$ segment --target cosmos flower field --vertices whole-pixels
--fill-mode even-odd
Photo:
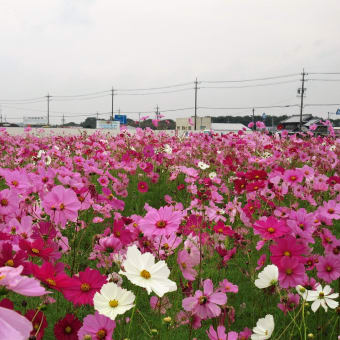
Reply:
[[[35,135],[28,130],[19,136],[13,136],[0,129],[0,339],[16,340],[39,339],[75,340],[204,339],[216,340],[307,339],[337,339],[340,334],[340,309],[338,305],[340,282],[340,140],[334,137],[290,136],[285,133],[271,136],[263,132],[245,133],[241,131],[224,135],[194,134],[182,137],[138,129],[134,134],[123,132],[115,137],[99,133],[91,135],[65,136]]]

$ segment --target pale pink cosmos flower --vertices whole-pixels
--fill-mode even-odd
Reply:
[[[219,292],[214,292],[212,280],[208,279],[203,282],[203,292],[199,290],[196,291],[194,296],[183,299],[182,304],[183,308],[187,311],[189,311],[196,315],[202,319],[206,319],[216,317],[221,314],[221,310],[219,305],[224,305],[227,301],[227,297],[225,293]]]
[[[186,280],[193,281],[195,280],[197,273],[195,269],[193,267],[198,264],[193,257],[192,258],[186,250],[183,250],[178,253],[177,262],[183,275],[183,276]]]
[[[238,338],[238,333],[232,331],[227,334],[226,333],[225,334],[226,330],[224,326],[218,326],[216,332],[212,325],[206,332],[210,340],[237,340]]]
[[[152,309],[156,311],[160,311],[161,314],[165,314],[167,310],[168,309],[172,307],[172,305],[169,300],[166,296],[161,299],[160,299],[156,296],[152,296],[150,299],[150,305]]]
[[[26,340],[30,337],[30,333],[33,329],[32,323],[26,318],[13,310],[1,307],[0,308],[0,339]]]
[[[78,216],[78,212],[81,208],[81,204],[78,199],[75,193],[72,189],[65,189],[63,186],[59,185],[52,189],[44,198],[42,204],[46,212],[50,215],[51,219],[54,223],[59,224],[64,227],[68,221],[75,222]]]
[[[149,236],[160,235],[167,236],[173,233],[176,233],[179,227],[180,223],[182,219],[182,213],[179,211],[174,211],[172,207],[165,206],[157,210],[153,208],[149,210],[144,218],[139,222],[139,226],[141,230],[145,236]]]
[[[24,268],[21,265],[15,268],[13,267],[8,267],[8,266],[0,268],[0,286],[4,286],[8,289],[25,296],[41,296],[49,293],[45,288],[41,286],[39,281],[34,278],[30,278],[26,276],[20,276]]]

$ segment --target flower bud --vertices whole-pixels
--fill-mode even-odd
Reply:
[[[163,319],[164,322],[169,323],[171,322],[172,318],[169,316],[165,317]]]

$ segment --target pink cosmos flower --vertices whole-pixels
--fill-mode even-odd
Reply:
[[[285,298],[281,299],[281,303],[280,303],[277,305],[279,309],[280,309],[284,312],[285,316],[287,312],[290,311],[294,310],[299,304],[300,298],[301,297],[297,294],[288,293],[288,298]]]
[[[8,267],[8,266],[0,268],[0,276],[1,278],[0,282],[0,286],[4,286],[8,289],[25,296],[41,296],[49,293],[45,288],[41,286],[39,281],[34,278],[30,278],[26,276],[20,276],[23,270],[23,266],[20,266],[16,268]]]
[[[157,210],[153,208],[148,211],[146,215],[139,223],[140,230],[147,236],[159,235],[163,235],[167,236],[173,233],[176,233],[179,227],[180,223],[182,219],[182,213],[179,211],[174,211],[172,207],[165,206]]]
[[[339,203],[334,200],[330,200],[330,201],[324,203],[324,204],[319,210],[318,208],[319,213],[327,218],[332,219],[330,220],[336,219],[336,220],[340,219],[340,203]]]
[[[219,283],[219,290],[224,293],[237,293],[238,291],[238,286],[230,282],[226,279],[225,279]]]
[[[84,318],[83,322],[83,326],[79,329],[78,334],[78,339],[84,339],[87,334],[93,339],[110,340],[112,339],[113,332],[116,326],[116,322],[105,316],[100,314],[96,311],[94,315],[88,315]]]
[[[278,267],[279,269],[279,282],[281,287],[284,288],[295,287],[298,285],[302,285],[303,281],[307,278],[305,271],[304,265],[297,260],[289,257],[283,257]]]
[[[339,256],[331,255],[327,255],[329,256],[321,257],[320,255],[318,263],[316,264],[317,272],[317,276],[322,279],[328,283],[330,283],[334,280],[338,279],[340,276],[340,260]]]
[[[279,220],[274,217],[275,216],[272,216],[268,217],[261,217],[261,219],[255,222],[253,226],[255,235],[256,234],[260,234],[262,238],[267,240],[271,239],[275,239],[284,235],[290,231],[286,224],[287,223],[283,220]]]
[[[256,271],[261,269],[264,265],[266,261],[266,256],[267,258],[266,254],[262,254],[259,259],[257,263],[257,267],[255,269]]]
[[[221,314],[221,308],[217,305],[224,305],[227,301],[227,297],[225,293],[219,292],[214,293],[213,289],[213,285],[212,280],[208,279],[203,282],[203,292],[199,290],[196,291],[194,296],[183,299],[182,304],[183,308],[187,311],[189,311],[196,315],[202,319],[206,319],[216,317]]]
[[[152,296],[150,299],[150,305],[153,310],[157,311],[159,310],[161,314],[165,314],[167,310],[168,309],[172,307],[172,305],[169,300],[166,296],[161,299],[160,299],[156,296]]]
[[[63,289],[63,293],[66,299],[72,302],[76,305],[81,305],[88,304],[93,305],[93,298],[95,293],[101,290],[101,288],[107,281],[106,277],[103,274],[102,276],[98,270],[88,268],[87,267],[85,271],[79,272],[78,276],[72,276],[73,283]]]
[[[199,260],[199,257],[198,259],[198,263],[197,261],[194,257],[190,256],[188,252],[185,250],[180,250],[182,251],[178,252],[177,262],[179,266],[184,278],[190,281],[194,281],[196,277],[197,273],[195,269],[193,267],[198,264]]]
[[[31,322],[24,317],[20,314],[10,309],[5,308],[0,306],[0,339],[4,339],[27,340],[30,336],[30,332],[31,332],[33,328]]]
[[[44,198],[42,204],[46,212],[49,214],[51,219],[54,223],[59,224],[64,228],[68,221],[75,222],[78,216],[78,212],[81,208],[81,204],[78,199],[75,193],[72,189],[65,189],[63,186],[59,185],[52,189]]]
[[[232,331],[227,334],[225,332],[226,330],[224,326],[218,326],[216,332],[212,325],[209,329],[206,332],[210,340],[237,340],[238,338],[238,333]]]
[[[297,184],[295,183],[300,183],[303,181],[304,175],[302,171],[298,169],[288,169],[290,170],[286,170],[283,176],[284,181],[292,185]]]
[[[19,202],[18,195],[14,190],[6,189],[0,191],[0,215],[10,215],[14,213],[18,207]]]

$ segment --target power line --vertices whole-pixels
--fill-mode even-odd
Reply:
[[[29,101],[44,100],[45,97],[35,97],[35,98],[19,99],[0,99],[0,102],[25,102]]]
[[[314,72],[309,72],[309,74],[320,75],[340,75],[340,72],[322,72],[324,73],[318,72],[320,73]]]
[[[340,79],[322,79],[316,78],[312,78],[308,80],[315,81],[322,81],[331,82],[336,81],[334,82],[340,81]]]
[[[141,91],[154,90],[165,89],[169,88],[180,87],[192,84],[192,82],[185,82],[187,83],[182,83],[171,85],[164,86],[160,87],[142,88],[128,89],[123,89],[125,88],[119,89],[118,87],[117,91],[125,92],[134,91]]]
[[[321,104],[322,103],[318,104],[306,104],[303,106],[321,106],[319,107],[326,106],[340,106],[340,103],[332,104],[325,104],[327,103]]]
[[[263,106],[257,106],[239,107],[205,107],[203,106],[198,108],[202,109],[221,110],[250,110],[254,108],[254,109],[258,109],[277,108],[284,108],[293,107],[297,107],[300,105],[298,104],[291,104],[287,105],[281,105]]]
[[[112,90],[103,90],[105,91],[101,91],[89,93],[84,94],[72,95],[54,95],[53,97],[57,98],[72,97],[76,97],[93,96],[99,94],[107,93],[111,91]]]
[[[258,78],[247,79],[239,80],[223,80],[205,81],[201,81],[201,83],[225,83],[244,82],[259,81],[277,79],[282,78],[286,78],[296,76],[300,74],[296,73],[293,73],[295,74],[290,74],[274,76],[270,77]]]
[[[181,92],[191,90],[194,88],[187,88],[185,89],[174,90],[168,91],[155,92],[145,93],[119,93],[119,89],[118,91],[117,89],[118,93],[117,95],[122,96],[135,96],[152,95],[160,94],[173,93]]]
[[[102,95],[90,97],[74,98],[67,98],[63,99],[59,97],[54,100],[58,102],[71,101],[79,101],[90,100],[106,97],[110,96],[112,94],[104,94],[106,95]],[[53,96],[52,96],[53,98],[55,97]]]
[[[284,84],[296,82],[299,80],[295,79],[297,80],[293,80],[278,82],[263,84],[246,85],[236,86],[202,86],[199,88],[206,89],[219,89],[228,88],[230,89],[245,88],[260,87],[277,85],[282,84]]]

